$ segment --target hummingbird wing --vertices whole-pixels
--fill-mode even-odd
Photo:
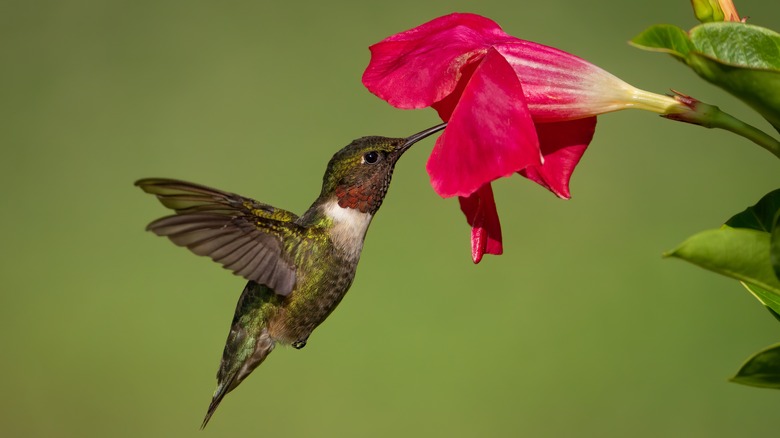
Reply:
[[[295,214],[245,197],[196,184],[172,179],[149,178],[140,180],[134,183],[147,193],[156,195],[163,205],[174,210],[176,214],[158,219],[148,224],[147,229],[160,236],[167,236],[175,245],[187,247],[195,254],[209,257],[235,273],[249,280],[267,286],[279,295],[286,296],[290,294],[295,284],[296,278],[295,266],[288,251],[301,241],[305,229],[293,222],[298,218]]]

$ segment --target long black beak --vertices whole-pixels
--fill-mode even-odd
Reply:
[[[406,138],[403,144],[398,148],[399,152],[403,153],[415,143],[427,137],[444,129],[447,125],[447,122],[437,125],[415,134]]]

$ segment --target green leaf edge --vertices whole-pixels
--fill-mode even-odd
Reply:
[[[780,296],[764,289],[754,284],[741,281],[741,283],[745,289],[759,301],[770,313],[774,318],[780,321]],[[771,301],[762,296],[764,294],[771,296],[776,296],[776,299]]]
[[[740,376],[740,372],[754,360],[761,355],[766,353],[768,351],[775,349],[780,349],[780,342],[769,346],[753,354],[744,361],[735,375],[729,379],[729,381],[735,383],[747,386],[771,389],[780,389],[780,382],[769,384],[764,384],[757,382],[755,377],[745,378]],[[780,379],[780,367],[777,374],[779,381]],[[763,376],[768,374],[758,374],[757,376]]]
[[[702,231],[691,236],[684,241],[674,249],[663,253],[662,256],[666,258],[671,257],[677,258],[693,264],[715,273],[717,273],[731,278],[761,287],[773,293],[780,295],[780,286],[768,284],[766,282],[747,277],[731,270],[725,269],[721,270],[715,265],[707,263],[691,260],[679,254],[680,249],[688,243],[692,239],[700,237],[705,234],[721,232],[727,229],[743,232],[768,234],[767,232],[744,228],[732,228],[724,225],[722,228]]]
[[[652,25],[630,40],[629,44],[642,50],[669,54],[680,60],[690,67],[694,67],[691,58],[700,57],[729,68],[737,68],[747,70],[776,72],[780,73],[780,69],[775,68],[755,67],[728,62],[705,53],[695,44],[693,36],[715,26],[727,26],[736,25],[743,26],[773,37],[780,38],[780,34],[768,28],[744,23],[702,23],[687,31],[677,26],[669,24],[660,24]],[[675,34],[682,37],[681,41],[685,42],[686,48],[685,52],[680,52],[677,48],[653,44],[652,34],[665,31],[668,35]]]
[[[774,217],[773,226],[770,237],[770,262],[774,270],[775,275],[780,281],[780,210],[779,208]]]
[[[669,24],[658,24],[649,27],[633,38],[629,40],[629,44],[639,49],[653,52],[666,53],[671,55],[684,62],[690,52],[695,49],[693,44],[685,30],[677,26]],[[651,44],[652,40],[651,35],[659,31],[663,31],[669,34],[676,33],[683,36],[683,39],[688,47],[686,52],[684,53],[670,47]]]
[[[754,204],[747,207],[741,212],[734,215],[726,221],[725,225],[734,228],[746,228],[770,233],[770,262],[774,270],[776,276],[780,281],[780,189],[774,189],[763,196]],[[771,218],[767,217],[767,213],[771,215]],[[776,309],[779,313],[780,309]]]

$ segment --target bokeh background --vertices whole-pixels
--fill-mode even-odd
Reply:
[[[468,228],[454,199],[439,199],[429,187],[424,165],[434,141],[418,143],[399,164],[389,196],[371,228],[356,281],[340,308],[316,331],[303,351],[281,348],[225,401],[204,433],[197,430],[215,385],[214,377],[243,280],[143,230],[146,224],[167,211],[131,184],[141,176],[179,177],[239,193],[301,213],[319,193],[322,173],[331,155],[353,138],[368,135],[406,136],[439,122],[433,110],[396,111],[364,89],[359,79],[369,59],[368,44],[454,10],[476,12],[497,20],[509,33],[577,53],[637,86],[662,93],[671,87],[712,103],[770,132],[772,128],[738,101],[703,81],[671,58],[630,48],[626,41],[650,25],[665,22],[691,28],[695,23],[688,0],[658,0],[653,2],[550,0],[543,1],[231,2],[73,0],[0,2],[0,179],[2,200],[0,258],[0,435],[5,437],[362,436],[711,437],[775,435],[780,393],[726,382],[747,356],[780,339],[777,322],[737,283],[660,255],[691,234],[715,226],[780,185],[778,163],[769,153],[734,135],[668,121],[645,112],[627,111],[600,117],[596,137],[572,180],[573,200],[563,201],[519,176],[494,184],[504,230],[505,255],[471,264]],[[780,6],[776,0],[744,0],[736,4],[752,23],[777,28]]]

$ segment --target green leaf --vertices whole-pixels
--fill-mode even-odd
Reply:
[[[780,344],[775,344],[753,355],[745,362],[737,373],[730,381],[749,386],[780,389]]]
[[[691,29],[690,39],[695,49],[690,52],[686,62],[699,76],[738,97],[758,112],[780,132],[780,34],[765,28],[742,23],[725,22],[704,24]]]
[[[682,60],[688,56],[689,52],[695,49],[686,32],[677,26],[663,24],[661,25],[655,25],[647,29],[632,39],[629,43],[636,47],[645,50],[661,52],[670,54]]]
[[[753,69],[780,70],[780,34],[765,28],[744,23],[726,22],[708,23],[694,27],[690,32],[690,39],[697,52],[725,64],[737,67],[744,67]]]
[[[743,101],[768,121],[780,132],[780,71],[754,69],[731,66],[695,52],[691,52],[686,62],[700,77],[721,88]]]
[[[740,282],[756,299],[760,301],[775,318],[780,322],[780,295],[768,291],[758,286],[744,282]]]
[[[780,34],[762,27],[734,22],[704,23],[695,27],[687,34],[681,29],[668,25],[653,26],[635,38],[631,43],[640,48],[668,53],[683,61],[701,77],[727,91],[745,102],[765,118],[780,132]]]
[[[669,252],[665,256],[683,259],[704,268],[757,286],[780,296],[780,280],[776,277],[769,259],[770,235],[766,232],[743,228],[733,228],[725,226],[720,229],[703,231],[689,238],[673,251]]]
[[[745,228],[763,231],[771,234],[770,241],[770,261],[774,270],[776,278],[780,278],[780,189],[771,192],[764,196],[754,205],[729,219],[725,225],[735,228]]]
[[[776,277],[780,279],[780,210],[779,208],[775,215],[770,242],[770,258]]]
[[[777,214],[780,212],[780,188],[763,196],[756,204],[733,216],[726,223],[726,225],[733,228],[745,228],[768,232],[773,230]]]
[[[694,235],[673,251],[664,255],[677,257],[718,273],[738,279],[774,316],[780,320],[780,280],[778,263],[780,256],[780,189],[767,193],[754,205],[731,217],[721,229],[707,231]]]
[[[779,313],[768,307],[765,307],[776,320],[780,321],[780,313]]]

